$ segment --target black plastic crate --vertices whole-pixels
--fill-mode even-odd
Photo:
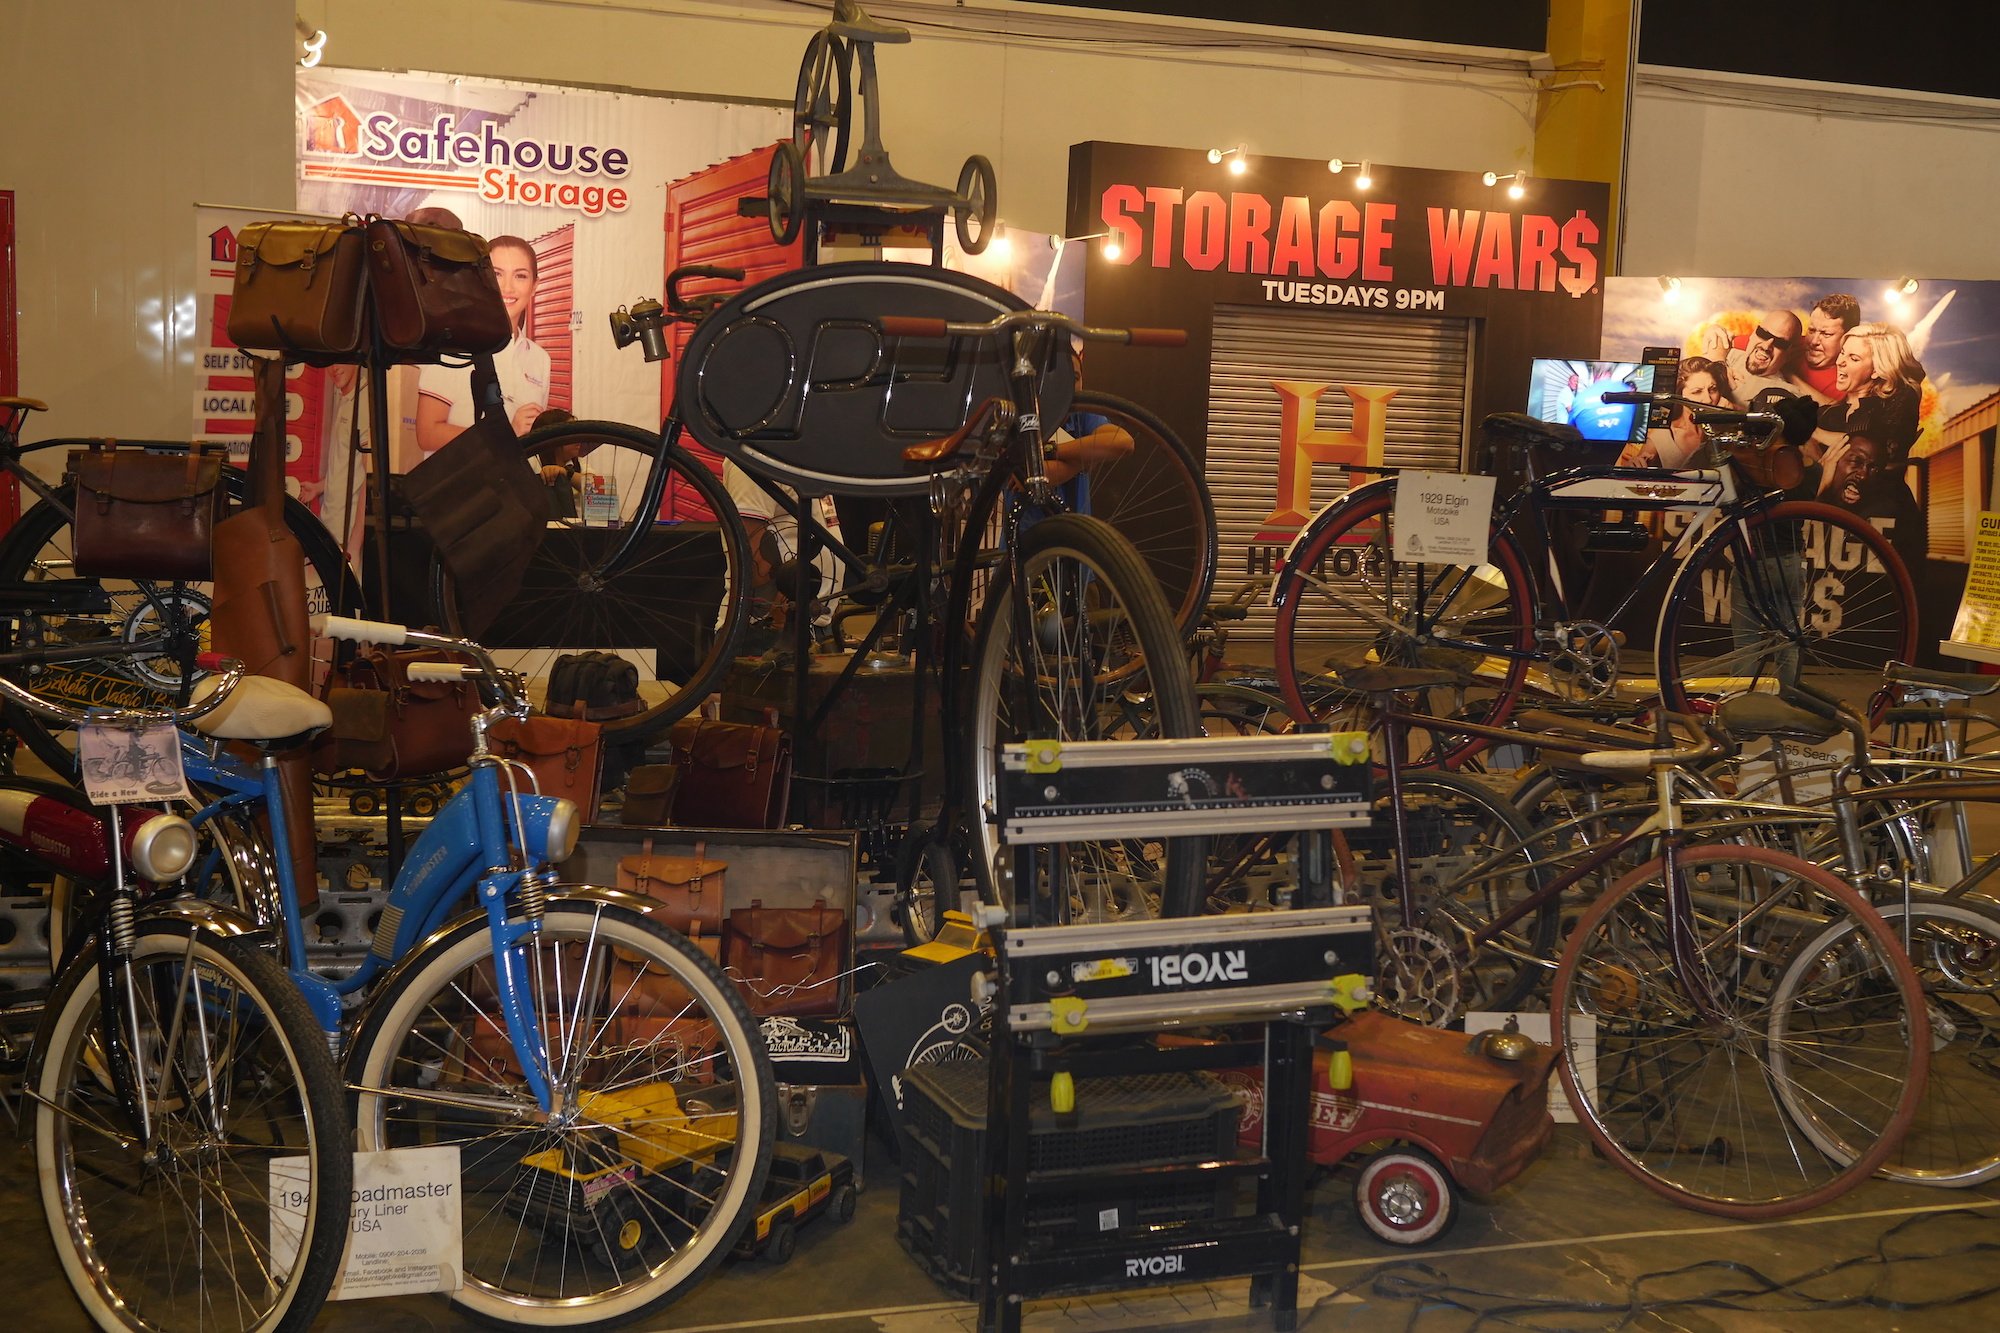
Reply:
[[[941,1284],[959,1296],[971,1296],[986,1255],[983,1210],[988,1072],[984,1063],[950,1062],[913,1068],[903,1076],[905,1127],[897,1235],[907,1252]],[[1048,1103],[1045,1084],[1039,1087],[1030,1121],[1030,1171],[1088,1170],[1212,1160],[1234,1155],[1240,1106],[1237,1094],[1208,1075],[1181,1073],[1076,1079],[1076,1111],[1059,1116]],[[1138,1226],[1156,1226],[1225,1216],[1233,1207],[1233,1185],[1144,1184],[1136,1178],[1129,1185],[1093,1186],[1087,1193],[1031,1192],[1027,1207],[1027,1242],[1031,1250],[1106,1236]]]

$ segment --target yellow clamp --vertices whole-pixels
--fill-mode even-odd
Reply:
[[[1061,756],[1061,741],[1052,738],[1026,740],[1026,771],[1033,775],[1060,772],[1062,767]]]
[[[1368,978],[1359,974],[1349,974],[1339,975],[1331,981],[1332,1002],[1345,1012],[1350,1013],[1368,1007],[1372,999],[1372,987]]]
[[[1050,1000],[1053,1030],[1060,1033],[1080,1033],[1088,1027],[1087,1006],[1084,1000],[1076,997],[1055,997]]]
[[[1369,761],[1371,756],[1369,734],[1363,731],[1330,732],[1328,737],[1333,758],[1338,763],[1345,765]]]

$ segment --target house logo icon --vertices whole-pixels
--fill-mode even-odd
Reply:
[[[342,95],[335,95],[316,104],[306,111],[304,116],[305,152],[328,153],[356,156],[360,154],[360,118]]]

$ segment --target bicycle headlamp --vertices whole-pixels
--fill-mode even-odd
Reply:
[[[163,883],[178,879],[186,873],[195,859],[197,840],[193,828],[185,818],[170,814],[155,814],[127,829],[126,861],[135,874],[150,882]]]
[[[622,306],[613,311],[608,318],[616,347],[623,348],[639,340],[648,363],[662,361],[669,355],[665,335],[665,310],[659,301],[645,297],[628,308]]]

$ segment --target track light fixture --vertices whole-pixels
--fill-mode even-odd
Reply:
[[[1122,257],[1122,248],[1115,233],[1108,230],[1075,236],[1066,236],[1053,239],[1058,249],[1072,243],[1085,242],[1102,239],[1104,243],[1100,247],[1100,253],[1105,260],[1115,262]]]
[[[1225,158],[1229,159],[1228,168],[1231,174],[1242,175],[1247,169],[1247,146],[1240,144],[1229,148],[1210,148],[1207,153],[1207,159],[1210,164],[1221,164]]]
[[[1664,301],[1671,302],[1678,300],[1682,289],[1682,280],[1676,276],[1662,275],[1657,280]]]
[[[1884,298],[1892,304],[1898,304],[1917,293],[1920,285],[1917,279],[1905,276],[1894,284],[1884,289]]]
[[[1012,243],[1009,237],[1005,222],[996,219],[993,233],[988,248],[996,260],[1003,262],[1011,258]]]
[[[1372,187],[1373,182],[1371,165],[1369,161],[1365,159],[1361,162],[1355,181],[1356,188],[1365,191]]]
[[[1482,183],[1490,189],[1502,181],[1509,182],[1507,193],[1510,198],[1518,200],[1525,196],[1528,178],[1526,171],[1518,171],[1507,173],[1497,173],[1489,170],[1482,174]]]

